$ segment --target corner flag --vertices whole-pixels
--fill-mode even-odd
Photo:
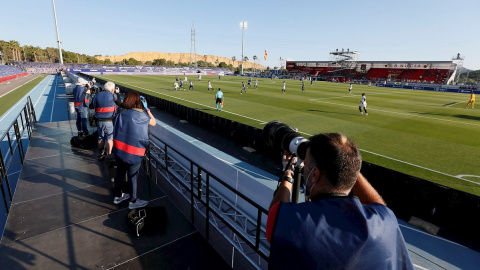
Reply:
[[[267,57],[267,51],[265,50],[264,58],[266,61]]]

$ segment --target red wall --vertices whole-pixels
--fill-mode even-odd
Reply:
[[[9,80],[24,76],[30,74],[27,72],[23,73],[7,76],[5,77],[1,77],[0,79],[0,82],[8,81]]]

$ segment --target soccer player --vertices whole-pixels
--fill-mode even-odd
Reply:
[[[258,79],[256,79],[254,86],[256,89],[258,85]]]
[[[193,81],[190,81],[189,90],[190,92],[190,90],[194,91],[194,86]]]
[[[475,97],[475,95],[472,89],[471,94],[471,96],[469,101],[468,102],[465,106],[466,109],[468,105],[471,104],[471,108],[474,109]]]
[[[282,92],[283,95],[285,93],[286,83],[287,82],[283,81]]]
[[[366,107],[367,107],[367,105],[365,93],[362,93],[362,97],[360,103],[359,110],[362,115],[363,113],[361,108],[363,107],[365,114],[366,117],[368,115]]]
[[[349,89],[349,93],[350,95],[353,87],[351,83],[350,84]]]
[[[242,83],[242,87],[241,94],[243,94],[243,90],[246,94],[247,93],[245,89],[245,85],[243,81]]]
[[[210,80],[208,82],[208,86],[207,90],[208,92],[211,88],[214,92],[214,89],[212,88]]]
[[[180,88],[184,90],[185,90],[184,86],[183,85],[183,80],[180,80]]]
[[[251,85],[252,79],[253,78],[249,77],[247,85],[248,85],[249,88]]]
[[[173,85],[176,92],[178,89],[178,83],[175,81]]]
[[[302,92],[306,91],[305,90],[305,83],[303,79],[302,81]]]

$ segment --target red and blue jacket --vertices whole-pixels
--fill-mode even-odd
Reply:
[[[267,225],[267,239],[271,242],[269,269],[414,269],[406,245],[395,216],[392,211],[385,206],[377,203],[362,205],[357,197],[328,196],[312,202],[296,204],[292,203],[277,203],[269,210]]]
[[[150,118],[142,109],[125,109],[114,118],[113,126],[114,125],[113,141],[114,145],[113,150],[115,157],[129,164],[135,164],[141,162],[148,146],[148,129]]]
[[[80,109],[82,107],[88,107],[89,105],[89,101],[90,95],[86,93],[88,91],[85,87],[77,85],[73,90],[74,105],[76,109]]]
[[[93,106],[95,109],[95,115],[96,119],[101,120],[108,120],[112,119],[115,114],[117,110],[117,107],[113,97],[113,94],[108,91],[104,90],[95,95],[94,99],[93,100]]]

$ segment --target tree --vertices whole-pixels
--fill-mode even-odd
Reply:
[[[235,65],[236,57],[234,56],[230,59],[232,59],[232,63],[233,69],[235,69]]]
[[[104,61],[104,64],[109,65],[113,64],[112,63],[112,61],[108,58],[107,57]]]
[[[141,61],[137,60],[136,59],[131,57],[132,58],[129,58],[126,62],[127,65],[141,65],[142,63]]]
[[[227,63],[223,61],[219,63],[218,66],[218,67],[222,68],[226,68],[229,66],[226,64]]]
[[[166,66],[167,64],[167,60],[163,58],[161,59],[154,59],[152,63],[152,65],[159,66]]]
[[[151,61],[147,61],[143,64],[150,66],[151,66],[153,62]]]

